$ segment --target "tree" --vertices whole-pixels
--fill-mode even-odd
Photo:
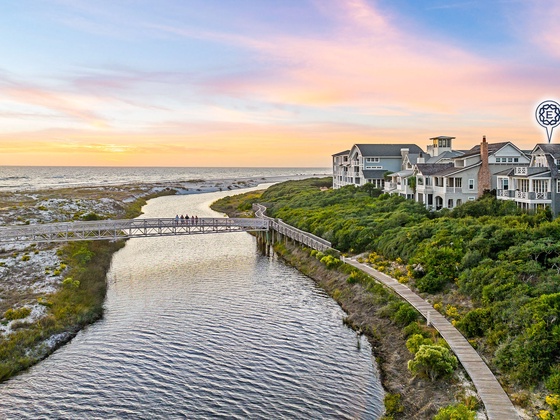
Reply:
[[[449,349],[438,345],[421,345],[418,350],[414,359],[408,362],[408,368],[414,375],[419,374],[427,376],[433,382],[439,377],[451,375],[458,366],[458,362],[456,357],[450,353]]]
[[[374,184],[370,183],[365,183],[361,188],[361,190],[365,192],[371,197],[377,197],[382,194],[382,190],[378,188],[376,188]]]

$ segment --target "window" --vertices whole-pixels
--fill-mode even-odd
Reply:
[[[462,178],[455,178],[455,187],[458,188],[462,188]]]
[[[557,180],[557,193],[560,193],[560,180]]]
[[[529,192],[529,180],[527,179],[519,179],[518,182],[518,188],[520,192]]]
[[[513,162],[513,160],[510,156],[510,158],[507,158],[508,162],[509,163]]]
[[[507,178],[503,178],[502,181],[502,189],[504,190],[508,190],[509,188],[509,179]]]
[[[469,179],[468,182],[468,189],[470,190],[474,190],[474,179]]]
[[[532,166],[543,167],[544,167],[548,166],[546,161],[546,157],[543,155],[536,155],[534,158],[534,165]]]
[[[500,163],[501,162],[501,158],[496,158],[496,163]]]
[[[548,180],[533,180],[533,191],[537,193],[541,193],[548,192]]]
[[[366,162],[374,163],[378,163],[380,162],[380,158],[378,157],[374,157],[370,158],[366,158]]]
[[[446,206],[450,209],[453,208],[453,199],[448,199],[448,206]]]
[[[519,162],[519,158],[513,158],[514,163],[518,163]]]
[[[474,197],[470,197],[469,196],[468,201],[473,201],[476,199]]]
[[[424,185],[424,181],[423,177],[417,177],[417,184],[420,185]]]

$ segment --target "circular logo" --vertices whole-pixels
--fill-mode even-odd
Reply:
[[[546,129],[549,143],[550,143],[552,136],[553,129],[560,124],[560,104],[552,100],[548,100],[543,102],[537,107],[536,114],[536,118],[538,123]]]

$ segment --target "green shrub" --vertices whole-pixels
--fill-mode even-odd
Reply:
[[[103,220],[103,217],[93,212],[91,212],[82,216],[82,220],[87,221]]]
[[[385,413],[385,418],[390,418],[400,414],[404,411],[404,407],[401,402],[401,395],[397,393],[386,393],[384,397],[384,404],[386,412]]]
[[[6,311],[3,316],[6,320],[13,320],[25,318],[30,315],[31,311],[31,309],[26,307],[20,307],[22,308],[15,309],[11,308]]]
[[[21,260],[25,262],[25,261],[29,261],[30,260],[30,256],[26,254],[27,255],[23,255],[21,259]]]
[[[458,404],[454,405],[450,405],[446,407],[440,408],[440,409],[434,418],[434,420],[475,420],[476,416],[476,413],[467,408],[464,404]]]
[[[392,317],[393,321],[397,323],[399,326],[403,327],[417,320],[419,315],[419,314],[410,304],[402,302],[399,309],[395,313]]]
[[[421,345],[415,355],[414,359],[408,361],[408,369],[415,375],[419,374],[428,378],[433,382],[440,377],[450,376],[458,366],[458,360],[447,348],[437,345]]]
[[[360,271],[352,271],[350,275],[347,279],[347,283],[351,284],[360,283],[367,279],[367,275],[366,275]]]
[[[75,280],[71,277],[66,277],[62,282],[63,287],[76,289],[77,288],[80,286],[80,282],[79,280]]]
[[[342,261],[330,255],[327,255],[320,259],[320,262],[324,264],[328,269],[333,269],[339,267],[342,263]]]
[[[556,394],[560,394],[560,365],[555,365],[555,366],[551,368],[551,373],[546,380],[546,386],[549,391]]]
[[[413,334],[406,342],[406,346],[409,351],[413,354],[416,354],[421,346],[424,345],[432,345],[433,343],[431,339],[427,338],[420,334]]]
[[[425,334],[424,330],[418,322],[413,322],[403,328],[403,333],[405,337],[406,338],[407,338],[415,334],[419,334],[424,336]]]

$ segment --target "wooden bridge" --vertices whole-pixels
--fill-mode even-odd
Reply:
[[[266,231],[270,229],[270,222],[266,219],[232,218],[203,218],[183,220],[178,220],[174,218],[147,218],[143,219],[130,219],[70,222],[0,227],[0,243],[15,242],[62,242],[86,240],[114,240],[128,238],[166,236],[237,232],[256,231]]]
[[[256,203],[253,206],[253,210],[256,218],[269,221],[270,230],[277,232],[285,237],[293,240],[313,249],[320,251],[325,251],[332,248],[331,242],[310,233],[303,231],[283,222],[281,219],[277,219],[271,218],[265,215],[266,207],[263,205]]]
[[[331,243],[319,237],[293,227],[279,220],[268,217],[263,214],[267,208],[261,205],[256,205],[259,211],[256,218],[200,218],[196,219],[156,218],[125,219],[119,220],[83,221],[0,227],[0,243],[27,242],[35,243],[46,242],[62,242],[88,240],[113,240],[131,238],[184,235],[260,231],[264,232],[272,231],[310,247],[322,251],[331,248]]]

